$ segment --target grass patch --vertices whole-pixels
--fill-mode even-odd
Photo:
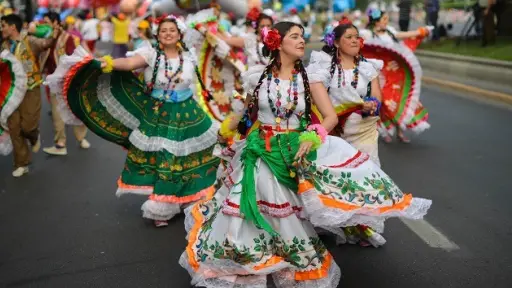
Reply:
[[[495,45],[485,47],[481,47],[481,41],[474,40],[462,41],[458,48],[455,44],[455,39],[445,39],[438,42],[432,42],[422,43],[419,48],[428,51],[450,53],[460,55],[494,59],[499,60],[512,61],[512,38],[498,38]]]

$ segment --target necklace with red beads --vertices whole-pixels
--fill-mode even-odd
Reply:
[[[175,88],[178,83],[180,83],[180,77],[176,77],[181,73],[183,69],[183,65],[184,61],[181,53],[179,53],[179,65],[176,71],[171,75],[172,70],[172,66],[169,65],[168,57],[164,52],[163,55],[164,53],[165,67],[164,65],[165,76],[168,80],[167,89],[164,90],[164,94],[163,97],[167,100],[171,99],[174,100],[177,96],[177,92],[176,94]]]
[[[297,79],[298,73],[295,69],[292,72],[292,76],[290,80],[290,86],[287,90],[288,95],[286,107],[282,107],[283,104],[282,100],[283,96],[281,92],[280,80],[277,71],[269,72],[267,75],[267,88],[268,102],[272,112],[276,118],[275,119],[276,124],[280,125],[281,121],[289,119],[295,110],[298,104],[298,83]],[[275,103],[270,97],[271,93],[271,88],[272,77],[276,85],[276,90],[277,94]]]
[[[344,71],[340,58],[340,60],[337,64],[338,72],[338,88],[345,87],[346,85],[345,75]],[[359,57],[357,57],[354,61],[353,77],[353,81],[351,82],[351,86],[355,89],[356,89],[358,82],[359,70],[358,72],[359,61]]]

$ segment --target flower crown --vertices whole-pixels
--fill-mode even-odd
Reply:
[[[264,45],[271,51],[274,51],[278,49],[281,45],[281,36],[277,30],[275,29],[270,30],[266,27],[264,28],[263,28],[261,32]]]
[[[187,30],[187,26],[181,19],[174,15],[162,15],[162,16],[155,19],[154,22],[155,24],[159,25],[163,20],[168,19],[175,21],[177,25],[177,27],[181,34],[185,34],[186,30]]]

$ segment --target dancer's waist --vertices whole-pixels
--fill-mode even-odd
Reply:
[[[151,94],[151,97],[161,101],[173,103],[182,102],[188,99],[193,96],[193,92],[192,90],[188,88],[189,89],[176,90],[154,89],[153,90]]]

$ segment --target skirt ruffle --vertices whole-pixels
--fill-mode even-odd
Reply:
[[[390,177],[383,172],[370,158],[368,154],[362,153],[340,138],[329,136],[325,142],[318,151],[316,160],[312,162],[308,170],[310,174],[307,184],[299,193],[309,218],[313,225],[321,227],[349,227],[359,225],[369,226],[379,233],[383,232],[384,221],[391,217],[402,217],[412,219],[421,219],[427,212],[431,205],[431,200],[419,198],[413,198],[412,194],[404,194]]]
[[[27,75],[21,63],[17,59],[17,58],[6,50],[5,50],[0,53],[0,123],[0,155],[9,155],[12,151],[13,147],[8,131],[8,127],[7,123],[8,119],[19,106],[24,99],[27,88]]]
[[[332,257],[317,236],[313,227],[306,219],[300,198],[293,192],[277,182],[270,169],[263,161],[258,161],[256,186],[258,207],[265,218],[280,236],[272,236],[265,231],[256,227],[253,223],[245,220],[240,213],[240,199],[241,187],[239,183],[243,177],[243,162],[240,157],[246,142],[242,139],[229,148],[236,152],[220,174],[221,188],[205,200],[197,203],[185,210],[188,245],[179,262],[192,275],[192,284],[203,287],[267,287],[266,276],[271,274],[277,287],[337,287],[341,273]],[[216,151],[229,160],[230,154],[220,149]]]
[[[48,76],[47,81],[54,94],[61,95],[60,102],[74,118],[80,120],[93,132],[106,140],[123,146],[128,152],[124,168],[118,183],[117,196],[129,193],[149,195],[149,200],[142,206],[144,217],[157,220],[167,220],[177,213],[182,205],[196,201],[204,197],[214,184],[219,160],[212,156],[214,146],[217,141],[218,124],[213,122],[192,98],[176,103],[158,101],[147,94],[145,85],[132,72],[116,71],[106,74],[102,73],[98,63],[79,46],[72,56],[63,56],[54,74]]]

